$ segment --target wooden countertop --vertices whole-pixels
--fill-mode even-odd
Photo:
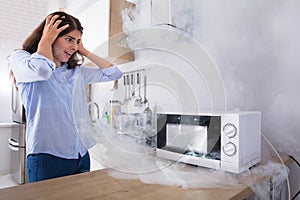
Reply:
[[[247,186],[231,189],[226,188],[218,189],[184,189],[180,187],[160,185],[158,184],[145,184],[138,180],[126,179],[117,179],[110,176],[107,169],[80,174],[59,178],[39,182],[1,189],[0,192],[0,199],[11,200],[21,199],[24,200],[42,199],[61,200],[69,199],[74,200],[83,200],[87,199],[91,200],[106,199],[122,199],[151,200],[163,198],[165,200],[186,199],[208,200],[206,199],[223,200],[227,199],[234,200],[244,199],[252,194],[252,190]]]
[[[202,200],[212,199],[216,200],[233,199],[242,199],[252,193],[251,189],[245,186],[244,188],[228,190],[229,189],[183,189],[183,188],[167,186],[155,184],[145,184],[137,180],[116,179],[108,175],[106,169],[54,179],[28,184],[2,189],[0,191],[0,199],[11,200],[22,199],[22,200],[45,199],[57,200],[68,199],[77,200],[90,199],[88,200],[97,199],[121,199],[152,200],[162,198],[165,200],[184,199],[197,199]]]

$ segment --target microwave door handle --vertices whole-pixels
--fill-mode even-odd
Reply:
[[[12,138],[9,138],[8,141],[9,144],[13,146],[19,146],[20,144]]]
[[[19,151],[19,147],[12,146],[11,144],[8,144],[8,147],[13,151]]]

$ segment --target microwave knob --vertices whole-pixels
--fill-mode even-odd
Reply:
[[[223,152],[226,154],[224,155],[230,156],[234,156],[237,152],[237,148],[235,144],[231,142],[228,143],[223,146]]]
[[[229,137],[230,138],[231,138],[235,137],[237,133],[237,129],[234,124],[229,123],[227,124],[223,127],[223,133]]]

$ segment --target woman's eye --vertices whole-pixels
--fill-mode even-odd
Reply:
[[[66,38],[67,41],[72,41],[72,38]]]

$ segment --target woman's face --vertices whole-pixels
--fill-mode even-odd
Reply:
[[[81,36],[82,36],[81,32],[77,30],[74,30],[62,36],[57,38],[53,44],[52,48],[53,54],[54,63],[55,63],[57,67],[60,67],[62,63],[63,63],[67,62],[74,53],[78,50],[78,46],[81,41]]]

